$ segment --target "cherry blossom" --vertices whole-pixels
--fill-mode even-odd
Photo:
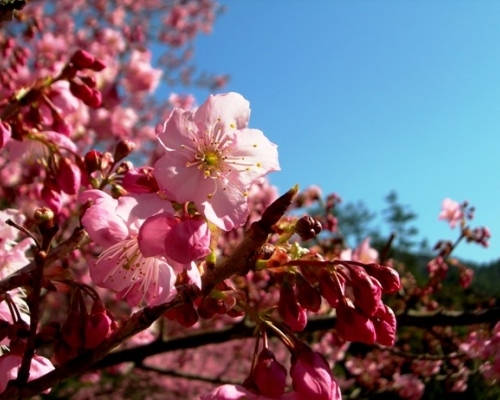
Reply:
[[[460,222],[463,217],[462,207],[461,207],[460,203],[449,198],[445,198],[442,203],[442,209],[438,217],[439,219],[448,221],[451,228],[455,228],[456,225]]]
[[[155,176],[161,188],[170,199],[180,203],[193,202],[208,220],[224,230],[230,230],[244,224],[249,214],[247,198],[251,184],[258,181],[269,172],[279,170],[277,147],[266,138],[261,131],[247,128],[250,113],[249,102],[238,93],[228,93],[209,97],[194,113],[175,108],[159,133],[158,139],[167,152],[155,163]]]
[[[174,269],[164,257],[148,257],[141,252],[137,238],[140,226],[149,215],[166,210],[173,212],[171,205],[154,194],[148,194],[125,196],[115,199],[103,192],[96,190],[89,190],[80,195],[80,201],[85,202],[90,200],[95,203],[88,208],[82,219],[82,223],[93,240],[106,248],[96,260],[90,264],[90,273],[92,279],[97,285],[117,291],[120,298],[125,298],[130,305],[138,305],[144,303],[148,305],[161,304],[171,299],[176,293],[174,286],[176,275]]]
[[[5,390],[9,381],[17,378],[18,373],[22,360],[22,356],[14,353],[8,353],[0,356],[0,371],[3,371],[0,375],[0,393]],[[37,355],[32,358],[28,382],[46,374],[55,368],[47,358]],[[49,389],[43,392],[48,394],[51,390]]]

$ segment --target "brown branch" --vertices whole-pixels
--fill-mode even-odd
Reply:
[[[250,227],[246,232],[244,237],[232,254],[219,263],[213,268],[207,268],[202,278],[202,288],[203,294],[208,294],[212,290],[214,286],[226,279],[234,275],[246,275],[250,269],[249,263],[257,252],[267,240],[268,236],[273,233],[272,226],[277,223],[284,214],[290,205],[294,196],[298,191],[298,186],[295,186],[272,203],[264,212],[260,220],[252,223]]]
[[[220,330],[202,331],[163,341],[159,340],[142,346],[118,351],[111,353],[92,366],[93,369],[100,369],[108,367],[124,362],[142,363],[147,357],[162,353],[199,347],[210,344],[223,343],[235,339],[253,337],[255,327],[242,322]],[[398,327],[407,326],[426,328],[433,326],[461,326],[485,323],[494,323],[500,320],[500,308],[493,308],[488,310],[460,311],[419,312],[413,311],[407,314],[397,314],[397,321]],[[335,328],[336,316],[323,316],[321,317],[310,318],[304,332],[326,331]]]

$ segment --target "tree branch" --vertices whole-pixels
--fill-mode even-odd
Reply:
[[[142,346],[110,353],[92,366],[92,369],[100,369],[108,367],[124,362],[142,363],[147,357],[162,353],[180,350],[196,348],[204,345],[222,343],[235,339],[253,337],[255,326],[241,322],[224,329],[198,332],[163,341],[159,340]],[[397,314],[397,326],[410,326],[422,328],[428,328],[434,326],[461,326],[488,323],[494,323],[500,321],[500,307],[486,310],[464,311],[449,311],[423,312],[411,311],[407,314]],[[308,333],[322,330],[326,331],[335,328],[336,316],[323,316],[310,319],[303,333]]]

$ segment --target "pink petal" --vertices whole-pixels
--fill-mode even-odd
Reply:
[[[223,94],[215,95],[210,95],[206,102],[205,102],[199,107],[195,113],[194,120],[196,124],[205,127],[209,127],[214,125],[220,120],[229,125],[229,124],[234,123],[236,129],[243,129],[247,127],[250,115],[250,111],[249,102],[244,97],[237,93],[233,92]]]
[[[205,201],[199,205],[199,206],[206,218],[220,228],[226,231],[229,231],[237,227],[244,225],[248,217],[249,211],[247,200],[242,194],[240,190],[228,185],[228,190],[224,191],[220,190],[215,194],[211,200]]]
[[[138,241],[141,252],[145,257],[150,257],[162,255],[165,255],[165,238],[172,228],[178,223],[174,216],[167,213],[162,213],[153,216],[145,220],[139,230]]]

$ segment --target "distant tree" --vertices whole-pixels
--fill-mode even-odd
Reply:
[[[343,205],[341,203],[335,210],[335,215],[338,221],[338,226],[341,227],[341,233],[348,244],[355,246],[359,245],[366,237],[375,235],[377,234],[372,226],[372,224],[377,215],[376,212],[370,211],[363,201],[358,201],[356,202],[350,202]]]
[[[414,238],[418,233],[418,229],[414,226],[409,224],[417,218],[417,214],[410,210],[409,206],[405,205],[401,205],[398,201],[398,194],[394,191],[392,191],[384,198],[387,203],[387,208],[382,211],[385,220],[388,224],[392,232],[396,235],[394,243],[398,250],[403,251],[407,251],[413,248],[417,244]]]

